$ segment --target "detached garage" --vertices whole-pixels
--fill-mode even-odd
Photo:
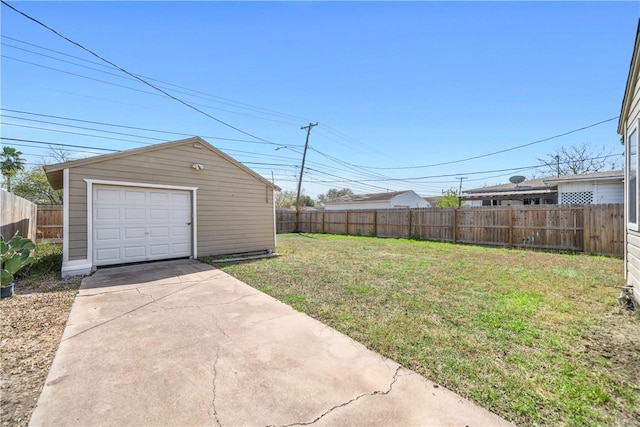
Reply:
[[[99,266],[154,260],[275,250],[276,239],[274,194],[279,188],[267,180],[198,137],[48,166],[44,169],[53,189],[64,188],[63,276],[88,274]]]

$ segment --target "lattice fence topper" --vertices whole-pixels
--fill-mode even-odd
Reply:
[[[561,199],[560,204],[593,204],[593,191],[583,191],[581,192],[563,192],[561,195]]]

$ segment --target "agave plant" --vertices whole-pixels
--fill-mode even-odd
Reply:
[[[31,264],[34,260],[32,252],[36,247],[32,240],[20,236],[16,233],[9,241],[5,241],[1,235],[0,238],[1,270],[0,283],[2,288],[7,287],[13,284],[15,274],[27,265]]]

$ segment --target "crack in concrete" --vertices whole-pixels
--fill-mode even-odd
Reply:
[[[295,312],[287,313],[286,313],[269,318],[265,319],[261,319],[260,322],[261,323],[267,322],[273,320],[285,317],[294,315],[298,313],[298,312],[293,311]]]
[[[252,293],[254,294],[250,294],[244,295],[231,301],[224,302],[212,304],[208,304],[206,305],[212,306],[229,305],[237,302],[242,300],[243,299],[254,296],[259,295],[261,294],[259,293]]]
[[[213,412],[213,416],[217,426],[222,426],[222,425],[219,419],[215,402],[216,398],[216,388],[217,370],[217,366],[219,355],[219,347],[216,352],[215,359],[213,365],[212,393],[211,408]]]
[[[214,313],[210,313],[203,310],[202,307],[198,306],[195,308],[198,308],[201,312],[207,316],[211,317],[214,320],[214,324],[217,329],[226,337],[228,341],[226,341],[218,346],[218,351],[220,345],[233,341],[233,340],[219,324],[218,318],[216,317]],[[216,356],[216,362],[217,360],[217,354]]]
[[[395,371],[390,384],[387,390],[378,390],[368,393],[364,393],[357,396],[353,398],[348,401],[335,406],[329,409],[319,416],[313,420],[309,422],[301,422],[288,424],[281,427],[285,427],[302,426],[311,425],[315,423],[321,419],[335,410],[346,406],[364,397],[370,396],[385,395],[389,394],[392,390],[394,385],[398,379],[400,371],[402,368],[402,366],[398,366]],[[273,426],[266,426],[269,427],[275,427]]]
[[[161,308],[162,306],[157,302],[172,295],[197,285],[205,281],[203,280],[184,287],[177,290],[169,293],[160,298],[156,299],[152,296],[147,294],[140,294],[151,297],[152,301],[150,301],[126,312],[105,321],[92,326],[76,334],[69,337],[63,339],[61,342],[70,340],[78,336],[109,323],[126,316],[152,304],[158,304]],[[139,289],[135,288],[138,293],[140,293]]]

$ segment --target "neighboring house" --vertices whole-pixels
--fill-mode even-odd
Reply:
[[[512,183],[463,191],[462,200],[467,202],[465,206],[499,206],[545,204],[600,204],[623,203],[624,199],[623,181],[624,171],[609,171],[586,174],[567,175],[529,180],[516,184]]]
[[[198,137],[52,165],[45,166],[47,178],[54,189],[64,188],[63,276],[87,274],[99,266],[164,259],[275,250],[275,217],[274,190],[280,190],[275,185]]]
[[[325,210],[366,210],[389,209],[412,208],[428,208],[432,206],[423,198],[410,189],[409,191],[402,191],[381,193],[343,196],[334,201],[325,203]]]
[[[639,206],[640,194],[640,183],[638,177],[638,173],[640,169],[639,144],[640,121],[640,21],[639,20],[632,57],[618,124],[618,132],[622,137],[625,148],[625,222],[626,226],[625,241],[625,276],[627,285],[633,286],[633,294],[636,304],[640,304],[640,210]]]
[[[546,184],[543,179],[534,179],[532,180],[526,180],[518,184],[512,183],[490,186],[463,191],[461,198],[465,206],[505,206],[518,205],[541,204],[557,204],[557,188]]]
[[[427,197],[423,197],[430,205],[432,207],[437,207],[443,197],[441,196],[425,196]]]
[[[624,171],[609,171],[586,174],[570,175],[542,179],[550,187],[557,187],[558,199],[558,204],[618,204],[624,202]]]

